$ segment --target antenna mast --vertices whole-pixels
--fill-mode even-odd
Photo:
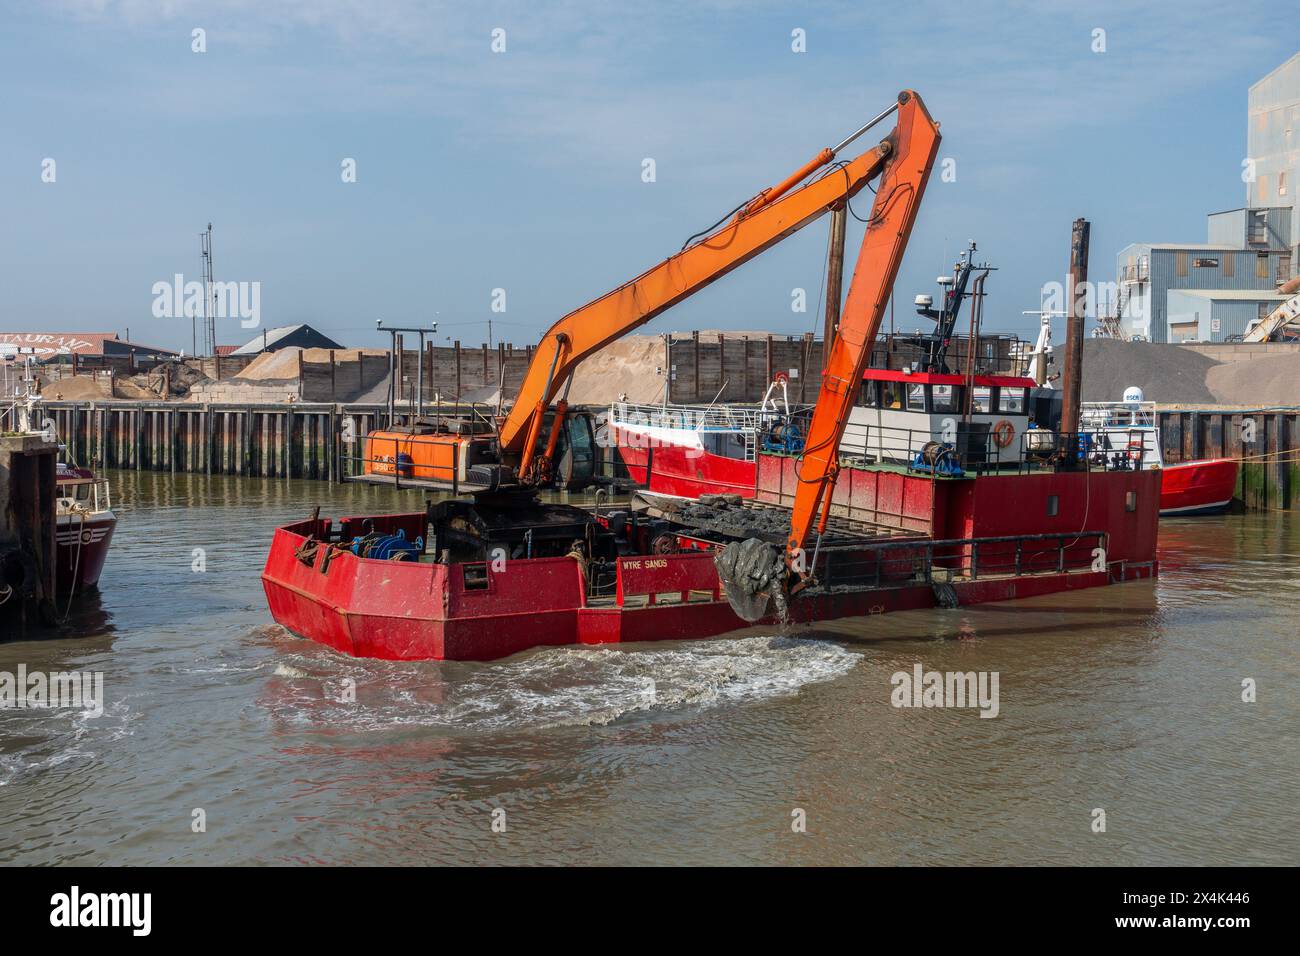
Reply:
[[[200,234],[205,296],[203,313],[204,315],[205,336],[204,355],[215,355],[216,343],[215,327],[216,295],[214,284],[212,254],[212,224],[208,223],[206,232]]]

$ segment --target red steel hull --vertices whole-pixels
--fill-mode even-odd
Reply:
[[[671,588],[683,577],[712,578],[716,590],[705,599],[678,604],[588,607],[578,564],[567,558],[512,560],[508,572],[488,573],[488,588],[467,590],[461,566],[369,560],[342,553],[334,558],[322,573],[323,548],[310,565],[300,562],[294,553],[314,528],[307,522],[277,530],[262,578],[271,614],[287,630],[352,656],[389,659],[490,660],[540,646],[587,645],[707,638],[749,626],[718,596],[710,553],[654,557],[664,581],[647,586]],[[954,583],[953,587],[962,605],[1007,600],[1149,577],[1156,573],[1155,562],[1121,564],[1099,572],[1075,571]],[[793,602],[790,618],[798,623],[936,606],[935,592],[928,584],[822,594]]]
[[[467,585],[465,566],[363,559],[345,551],[298,556],[309,534],[321,540],[330,531],[330,519],[308,520],[276,530],[261,579],[273,618],[290,631],[353,656],[392,659],[488,660],[535,647],[706,638],[749,626],[726,602],[709,551],[619,558],[615,598],[590,601],[579,565],[570,558],[513,559],[501,572],[491,569]],[[1004,534],[1077,534],[1083,530],[1106,532],[1106,553],[1097,558],[1092,541],[1077,539],[1066,550],[1071,570],[1058,571],[1052,561],[1029,574],[953,581],[960,604],[1006,600],[1150,577],[1158,573],[1155,550],[1159,472],[1062,473],[938,481],[902,473],[862,471],[856,480],[843,480],[836,490],[836,507],[850,514],[897,515],[896,527],[925,522],[935,538],[988,537]],[[803,595],[790,606],[793,621],[814,621],[936,606],[938,600],[931,585],[903,580],[884,587],[866,587]],[[779,502],[790,490],[792,459],[760,456],[760,470],[772,484],[762,495]],[[401,528],[410,540],[424,533],[425,514],[372,516],[374,530],[387,535]],[[344,518],[342,540],[348,540],[361,519]]]
[[[656,493],[692,498],[707,494],[735,494],[746,498],[755,496],[756,462],[730,458],[691,448],[662,444],[652,448],[620,445],[619,452],[632,480]]]
[[[1239,460],[1220,458],[1165,465],[1163,471],[1160,514],[1168,516],[1182,516],[1220,513],[1227,509],[1234,495],[1239,469]]]
[[[758,463],[724,457],[700,450],[660,444],[652,450],[640,447],[620,446],[619,451],[632,480],[655,493],[690,498],[708,494],[734,494],[746,498],[755,497],[759,486]],[[1164,466],[1159,514],[1169,516],[1219,514],[1227,509],[1235,493],[1239,464],[1236,459],[1208,459]],[[856,469],[845,469],[840,476],[851,478]]]

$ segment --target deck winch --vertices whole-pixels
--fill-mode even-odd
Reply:
[[[916,454],[911,464],[912,470],[939,476],[958,478],[965,474],[956,453],[956,448],[950,443],[929,441]]]
[[[390,535],[370,534],[354,537],[348,547],[351,552],[357,556],[381,560],[418,560],[424,549],[423,537],[418,537],[413,541],[407,541],[405,530],[399,528],[396,533]]]

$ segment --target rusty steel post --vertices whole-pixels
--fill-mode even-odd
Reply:
[[[843,272],[847,217],[847,206],[842,204],[832,209],[830,227],[830,241],[827,270],[826,303],[823,343],[823,366],[828,355],[839,323],[842,297]]]
[[[1067,309],[1066,343],[1062,406],[1061,433],[1069,435],[1077,434],[1079,429],[1082,376],[1082,355],[1085,316],[1090,224],[1086,219],[1080,218],[1073,223]]]

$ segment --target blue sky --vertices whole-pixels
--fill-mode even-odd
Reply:
[[[771,4],[762,2],[610,3],[390,3],[356,0],[101,2],[4,5],[0,28],[0,330],[117,331],[149,344],[189,348],[190,322],[151,317],[155,281],[199,277],[198,233],[212,221],[217,279],[260,282],[263,325],[309,322],[350,346],[379,345],[374,319],[407,324],[440,321],[438,340],[484,341],[489,315],[498,339],[532,343],[552,321],[678,250],[685,238],[855,128],[908,86],[920,92],[944,131],[941,158],[956,159],[956,182],[931,181],[896,290],[900,325],[915,327],[908,305],[972,238],[997,266],[984,327],[1029,333],[1043,284],[1063,277],[1071,223],[1080,214],[1093,221],[1092,277],[1113,280],[1115,252],[1132,241],[1204,241],[1204,213],[1242,205],[1247,86],[1295,52],[1294,33],[1278,28],[1277,5],[1205,3]],[[641,330],[719,328],[799,332],[813,328],[827,237],[822,219]],[[235,344],[252,336],[231,318],[219,323],[218,340]],[[791,312],[791,289],[809,289],[810,312]],[[506,314],[490,313],[492,289],[506,289]],[[357,161],[357,183],[342,183],[340,162]],[[190,51],[194,28],[206,29],[207,53]],[[492,29],[505,29],[506,53],[490,51]],[[795,28],[806,30],[807,53],[790,51]],[[57,182],[40,181],[46,157],[57,161]],[[645,157],[656,162],[657,182],[640,180]],[[1106,53],[1091,51],[1096,28],[1105,29]]]

